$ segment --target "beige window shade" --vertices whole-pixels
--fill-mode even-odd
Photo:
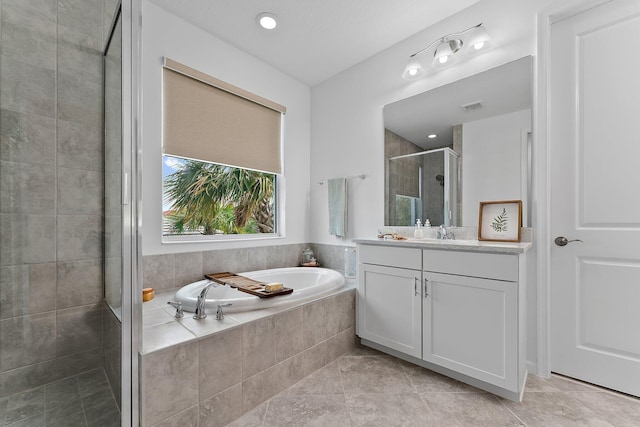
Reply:
[[[163,140],[163,150],[164,154],[274,173],[281,173],[281,131],[282,115],[287,110],[282,106],[171,60],[166,58],[163,70],[164,87]]]

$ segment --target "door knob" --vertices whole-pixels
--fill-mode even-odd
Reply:
[[[555,244],[562,247],[562,246],[566,246],[568,243],[575,242],[583,242],[582,240],[578,239],[569,240],[565,237],[563,236],[559,236],[554,240]]]

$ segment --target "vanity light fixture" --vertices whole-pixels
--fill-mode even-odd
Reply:
[[[463,31],[446,35],[433,42],[423,49],[409,56],[409,61],[404,70],[402,77],[406,80],[415,80],[420,78],[426,74],[425,69],[417,58],[417,56],[431,50],[435,46],[431,68],[437,69],[449,66],[454,62],[459,52],[463,51],[471,55],[487,49],[490,45],[490,38],[482,23],[480,23]]]
[[[275,29],[278,23],[276,15],[266,12],[262,12],[256,16],[256,21],[260,27],[267,30],[271,30]]]

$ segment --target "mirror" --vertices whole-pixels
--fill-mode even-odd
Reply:
[[[385,147],[385,226],[412,226],[418,218],[423,222],[428,218],[432,225],[477,226],[479,202],[494,200],[523,200],[523,225],[528,226],[529,211],[532,92],[532,58],[528,56],[472,76],[384,106]],[[434,153],[440,156],[436,162]]]

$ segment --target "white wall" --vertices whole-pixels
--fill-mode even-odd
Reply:
[[[382,109],[384,105],[437,87],[535,53],[536,13],[553,0],[534,0],[511,2],[488,0],[478,3],[312,88],[311,151],[311,235],[313,243],[349,243],[349,239],[372,237],[384,222],[384,177],[383,156],[384,130]],[[401,74],[410,54],[420,49],[445,34],[462,30],[480,22],[484,23],[494,43],[492,50],[417,81],[409,82],[402,80]],[[369,175],[365,181],[353,180],[349,182],[349,232],[346,241],[328,235],[327,189],[315,182],[321,179],[362,173]]]
[[[523,195],[523,184],[526,190],[526,171],[522,170],[522,155],[526,156],[526,138],[523,145],[523,132],[531,132],[531,110],[526,110],[506,114],[463,124],[462,131],[462,180],[464,184],[462,188],[462,201],[463,209],[462,224],[468,226],[474,226],[478,224],[478,206],[481,201],[498,200],[526,200],[526,194]],[[523,214],[527,208],[523,206]]]
[[[331,244],[350,244],[351,239],[372,237],[384,221],[384,139],[383,106],[390,103],[443,85],[529,55],[536,53],[536,14],[556,0],[524,0],[518,1],[484,0],[455,15],[440,22],[312,88],[311,121],[311,238],[313,242]],[[480,22],[484,23],[493,41],[492,50],[417,81],[409,82],[402,80],[401,75],[410,54],[417,51],[445,34],[465,29]],[[355,180],[349,181],[349,229],[347,239],[339,239],[328,234],[327,189],[315,182],[320,179],[360,174],[368,174],[366,181]],[[535,369],[537,351],[536,342],[536,315],[535,280],[528,284],[528,358],[530,366]]]
[[[142,177],[143,208],[142,212],[142,254],[148,255],[291,243],[309,242],[309,216],[310,122],[310,88],[266,64],[157,7],[148,1],[143,1],[142,60],[142,154],[143,158]],[[286,205],[284,209],[286,237],[280,239],[258,240],[238,242],[192,243],[161,244],[162,202],[162,172],[161,168],[162,122],[162,61],[165,56],[288,107],[285,119],[284,166],[286,194]]]

